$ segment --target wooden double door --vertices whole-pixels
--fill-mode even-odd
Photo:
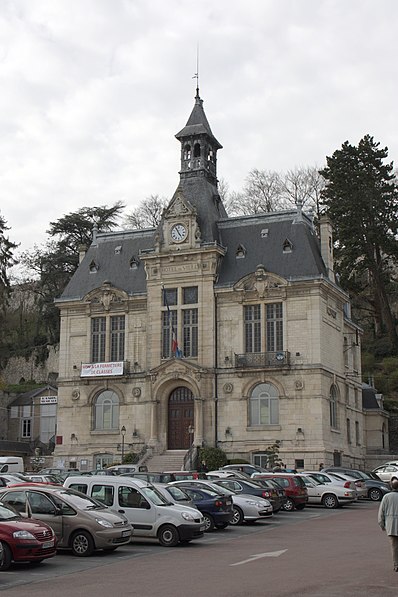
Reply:
[[[188,450],[193,441],[194,417],[194,398],[191,390],[185,387],[177,387],[171,394],[168,401],[168,449],[173,450]]]

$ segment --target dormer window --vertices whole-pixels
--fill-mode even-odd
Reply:
[[[130,260],[129,265],[131,267],[129,268],[134,270],[138,268],[139,264],[139,259],[135,256],[133,256]]]
[[[285,240],[283,243],[283,253],[291,253],[293,248],[293,245],[289,239],[285,239]]]
[[[201,147],[199,143],[195,143],[194,148],[194,156],[195,158],[200,157],[201,153]]]
[[[94,260],[92,260],[89,266],[89,269],[90,273],[95,273],[97,272],[99,268],[97,264],[96,264]]]
[[[261,237],[263,238],[267,238],[268,236],[268,229],[262,229],[261,232]]]
[[[246,250],[244,246],[240,244],[241,245],[238,245],[236,252],[236,258],[238,259],[245,258],[246,252]]]
[[[183,159],[185,160],[189,160],[191,157],[191,146],[188,144],[187,143],[184,147],[183,155]]]
[[[114,249],[115,255],[119,255],[121,253],[122,247],[120,244],[119,246],[115,247],[115,251]]]

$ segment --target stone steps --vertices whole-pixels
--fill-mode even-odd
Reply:
[[[161,454],[156,454],[144,462],[150,472],[175,471],[183,470],[183,466],[184,458],[186,454],[186,450],[169,450]]]

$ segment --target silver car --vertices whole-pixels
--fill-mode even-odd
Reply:
[[[321,483],[308,475],[300,474],[307,488],[308,494],[308,504],[320,504],[329,509],[340,507],[345,504],[355,502],[358,498],[356,490],[347,488],[342,485],[327,483]]]
[[[169,484],[182,487],[191,485],[210,489],[231,497],[232,499],[233,516],[229,523],[232,525],[242,524],[244,522],[253,523],[256,521],[273,516],[273,509],[271,504],[268,499],[247,494],[237,494],[217,484],[216,480],[212,481],[202,480],[188,480],[186,481],[177,481]]]
[[[73,490],[67,489],[61,486],[30,484],[32,485],[8,487],[0,491],[0,500],[4,503],[10,505],[22,516],[28,518],[33,517],[46,523],[54,530],[58,541],[58,548],[70,548],[75,556],[90,556],[95,549],[102,549],[106,551],[114,551],[118,546],[130,543],[132,528],[127,519],[123,515],[112,512],[100,502]]]
[[[372,472],[376,474],[381,480],[385,482],[389,482],[395,479],[398,479],[398,463],[385,463],[385,464],[375,468]]]

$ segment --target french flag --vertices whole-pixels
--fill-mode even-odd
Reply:
[[[172,333],[172,353],[175,354],[176,358],[181,358],[182,356],[182,351],[179,349],[178,342],[175,330],[173,328]]]

